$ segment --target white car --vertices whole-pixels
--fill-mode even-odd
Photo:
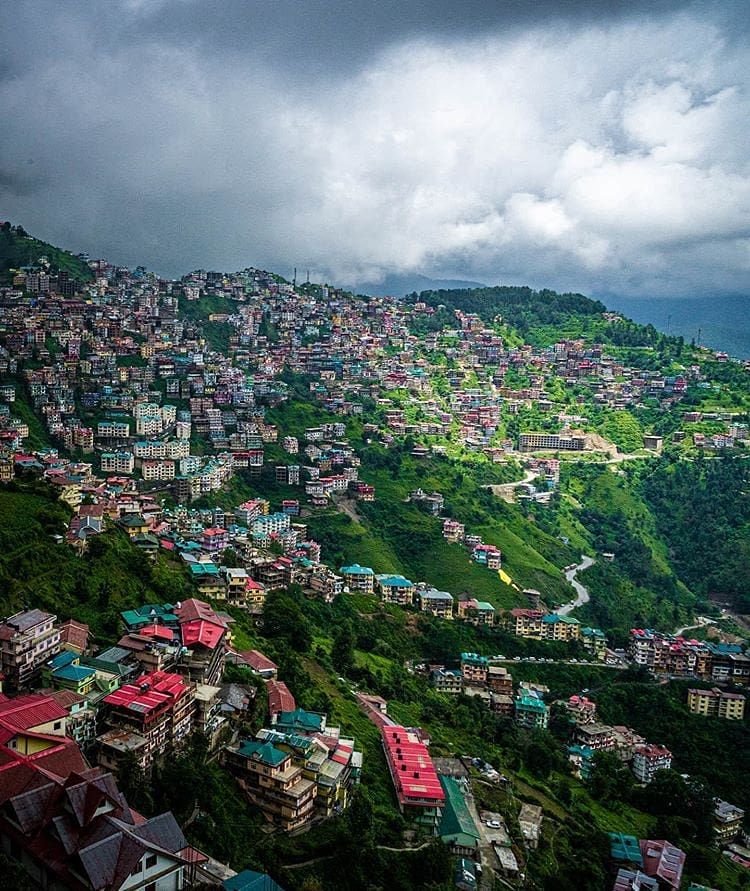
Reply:
[[[497,820],[490,820],[487,822],[487,826],[491,828],[497,829],[501,828],[501,823]]]

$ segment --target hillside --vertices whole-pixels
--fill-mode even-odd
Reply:
[[[13,226],[8,222],[3,222],[0,226],[0,284],[7,284],[10,280],[9,270],[27,266],[38,266],[41,258],[46,258],[52,271],[64,270],[74,279],[84,282],[93,279],[93,274],[86,263],[68,251],[59,248],[28,235],[21,226]]]

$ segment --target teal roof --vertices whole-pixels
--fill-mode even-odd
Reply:
[[[78,654],[71,651],[62,651],[52,658],[48,663],[49,668],[53,671],[56,671],[63,667],[67,666],[74,662],[79,658]]]
[[[475,653],[465,652],[461,652],[461,661],[473,664],[484,666],[488,665],[488,658]]]
[[[272,766],[276,766],[280,764],[289,757],[288,753],[276,748],[272,743],[268,742],[263,743],[250,741],[245,741],[238,751],[240,755],[257,760],[261,761]]]
[[[609,832],[611,846],[610,855],[614,860],[632,863],[643,868],[643,860],[638,840],[633,836],[625,835],[621,833],[613,832]]]
[[[516,708],[525,711],[532,711],[541,713],[547,710],[546,704],[540,699],[534,696],[525,694],[515,699],[515,704]]]
[[[544,616],[541,622],[550,624],[559,623],[574,625],[580,624],[578,620],[570,616],[553,613]]]
[[[178,622],[177,616],[173,612],[173,608],[171,604],[147,604],[135,609],[122,611],[120,615],[127,626],[143,624],[149,624],[153,622],[174,623]]]
[[[190,569],[192,576],[219,576],[219,568],[213,563],[190,563]]]
[[[297,709],[290,712],[281,712],[277,720],[277,727],[287,727],[305,732],[320,732],[323,727],[324,719],[322,715],[306,711],[302,709]]]
[[[587,637],[594,637],[604,639],[606,639],[606,635],[602,630],[597,628],[586,627],[581,630],[582,636]]]
[[[356,563],[349,566],[342,566],[339,571],[344,574],[355,575],[374,575],[374,571],[369,567],[363,567]]]
[[[490,611],[494,612],[495,610],[494,606],[490,603],[481,601],[477,601],[476,606],[477,610],[486,611]]]
[[[390,587],[413,587],[413,583],[411,581],[400,575],[378,575],[377,578],[380,585]]]
[[[264,873],[261,873],[250,870],[243,870],[243,871],[225,880],[222,884],[223,891],[285,891],[271,877]]]
[[[59,679],[77,682],[82,681],[96,674],[94,668],[72,665],[67,665],[53,672],[54,679]]]

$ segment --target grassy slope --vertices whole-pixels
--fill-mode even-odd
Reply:
[[[29,265],[35,265],[40,257],[46,256],[53,268],[68,271],[71,276],[81,281],[88,281],[92,279],[92,273],[88,265],[69,252],[60,249],[32,237],[24,237],[4,229],[0,229],[0,281],[9,280],[8,269]]]

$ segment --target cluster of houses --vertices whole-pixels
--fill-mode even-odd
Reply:
[[[249,799],[277,829],[290,830],[341,812],[348,804],[351,789],[358,783],[363,760],[353,741],[327,722],[326,716],[298,709],[292,693],[277,677],[277,666],[258,651],[237,652],[232,645],[231,618],[196,598],[175,604],[148,604],[121,612],[122,636],[115,644],[92,655],[86,626],[72,620],[60,624],[54,615],[34,609],[9,617],[0,626],[2,669],[6,689],[20,694],[11,699],[2,694],[0,705],[10,722],[17,709],[41,718],[24,729],[43,734],[50,732],[71,742],[115,778],[125,762],[137,765],[147,777],[156,763],[180,750],[192,733],[199,731],[237,780]],[[241,730],[253,710],[257,689],[254,685],[222,682],[226,662],[246,667],[266,683],[270,722],[254,739],[241,738]],[[32,751],[36,743],[25,741],[23,751]]]
[[[631,629],[629,643],[629,656],[634,664],[645,668],[654,675],[673,677],[696,677],[709,682],[747,685],[750,680],[750,657],[740,644],[720,643],[692,639],[648,629]]]

